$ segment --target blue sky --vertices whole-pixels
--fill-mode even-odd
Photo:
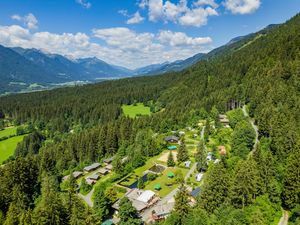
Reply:
[[[21,0],[0,0],[0,44],[11,47],[37,48],[47,52],[65,55],[71,58],[96,57],[110,63],[132,68],[168,61],[173,61],[189,57],[200,52],[207,52],[228,42],[232,38],[257,31],[270,24],[283,22],[300,12],[300,0]]]

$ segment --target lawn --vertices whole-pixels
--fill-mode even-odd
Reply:
[[[175,182],[176,177],[170,178],[167,176],[169,172],[173,172],[175,175],[176,173],[175,171],[181,170],[183,177],[187,174],[188,170],[189,169],[179,168],[167,168],[162,174],[153,181],[147,183],[144,189],[147,190],[151,190],[157,193],[161,198],[166,196],[168,194],[173,190],[179,186],[179,184]],[[160,184],[162,190],[156,191],[154,187],[156,184]],[[173,183],[172,186],[167,186],[168,183]]]
[[[5,137],[7,137],[11,135],[16,135],[16,129],[18,128],[14,127],[9,127],[11,128],[7,128],[5,129],[0,131],[0,138]]]
[[[14,152],[18,143],[22,141],[25,135],[21,135],[23,136],[18,136],[10,138],[6,140],[0,141],[0,164],[14,154]]]
[[[134,118],[141,115],[149,115],[151,114],[150,107],[145,107],[143,103],[138,103],[135,105],[124,105],[123,104],[122,109],[125,115],[131,117],[129,118]]]

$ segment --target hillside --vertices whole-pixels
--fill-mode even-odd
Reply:
[[[37,129],[18,146],[15,155],[0,171],[0,210],[10,219],[30,214],[34,218],[48,218],[46,207],[55,207],[58,218],[62,221],[71,216],[81,221],[85,218],[94,218],[88,210],[78,216],[78,205],[84,209],[80,202],[67,200],[75,196],[76,182],[72,180],[64,193],[59,187],[63,176],[78,170],[83,170],[84,166],[113,157],[113,171],[97,183],[90,193],[94,194],[94,212],[100,221],[108,218],[119,192],[115,193],[122,183],[137,180],[138,185],[143,184],[142,177],[144,171],[157,162],[159,154],[167,153],[168,162],[171,157],[164,139],[175,131],[185,130],[186,136],[181,139],[181,144],[176,144],[178,158],[183,156],[182,164],[175,165],[180,171],[173,172],[166,163],[168,174],[159,175],[156,183],[151,183],[150,188],[157,187],[157,194],[174,187],[179,188],[174,211],[162,224],[204,224],[274,224],[282,208],[290,210],[297,219],[300,195],[299,159],[300,155],[300,13],[286,23],[234,41],[228,45],[216,50],[203,60],[181,72],[171,72],[163,75],[129,78],[70,88],[0,97],[0,116],[17,124],[26,124]],[[190,185],[194,178],[188,174],[183,163],[187,159],[182,152],[190,150],[188,157],[193,157],[200,166],[197,171],[205,174],[195,208],[189,207],[186,186],[175,183],[177,179]],[[152,113],[148,116],[139,116],[134,119],[124,116],[122,109],[125,105],[149,107]],[[223,127],[218,116],[226,113],[229,118],[229,128]],[[190,136],[193,127],[201,137],[196,143]],[[216,163],[207,162],[207,151],[219,159]],[[9,195],[10,190],[17,190],[25,196]],[[258,129],[258,148],[254,143],[256,125]],[[223,155],[217,150],[221,146],[226,147],[228,152]],[[19,200],[23,207],[14,215]],[[238,105],[245,105],[244,110],[236,109]],[[190,145],[195,145],[195,151],[188,149]],[[165,184],[162,191],[156,185]],[[185,214],[178,214],[182,209]],[[42,200],[36,201],[36,196]],[[199,122],[203,131],[199,129]]]

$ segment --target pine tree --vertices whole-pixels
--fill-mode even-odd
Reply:
[[[125,197],[120,201],[119,216],[120,220],[119,225],[138,225],[142,224],[142,222],[140,218],[139,220],[139,216],[137,211],[132,205],[131,201],[126,197]]]
[[[190,211],[189,200],[189,196],[186,188],[183,182],[180,186],[178,191],[175,196],[175,203],[174,210],[180,217],[178,223],[179,224],[183,224],[183,221],[187,216]]]
[[[207,154],[205,146],[202,140],[201,140],[197,147],[196,159],[197,165],[197,170],[200,172],[206,171],[207,169]]]
[[[145,186],[144,181],[142,177],[139,177],[137,186],[139,190],[140,189],[143,189]]]
[[[236,168],[235,172],[235,176],[233,182],[232,196],[232,200],[234,203],[236,205],[243,208],[254,201],[258,192],[258,187],[259,175],[255,161],[251,158],[247,160],[239,162],[239,163]]]
[[[174,160],[172,151],[169,151],[168,159],[167,162],[167,166],[170,167],[174,167],[175,165],[175,161]]]
[[[201,207],[202,207],[207,211],[211,213],[223,204],[229,202],[230,190],[230,186],[231,182],[229,174],[225,168],[223,163],[217,163],[219,164],[214,164],[212,168],[207,172],[206,178],[202,190],[199,203]]]
[[[283,201],[285,207],[289,209],[291,209],[295,207],[300,201],[300,159],[300,141],[299,141],[293,152],[288,159],[285,174],[284,180]]]
[[[178,163],[181,163],[186,161],[189,160],[189,156],[187,150],[184,140],[182,140],[180,146],[178,150],[177,159]]]
[[[99,187],[95,189],[94,200],[94,209],[98,217],[102,219],[108,215],[109,213],[110,200],[109,200],[105,194],[105,190],[101,187]]]

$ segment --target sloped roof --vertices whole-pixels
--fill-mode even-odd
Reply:
[[[151,200],[155,194],[153,191],[149,190],[145,190],[137,199],[137,200],[142,202],[146,203],[150,202],[148,201]]]

